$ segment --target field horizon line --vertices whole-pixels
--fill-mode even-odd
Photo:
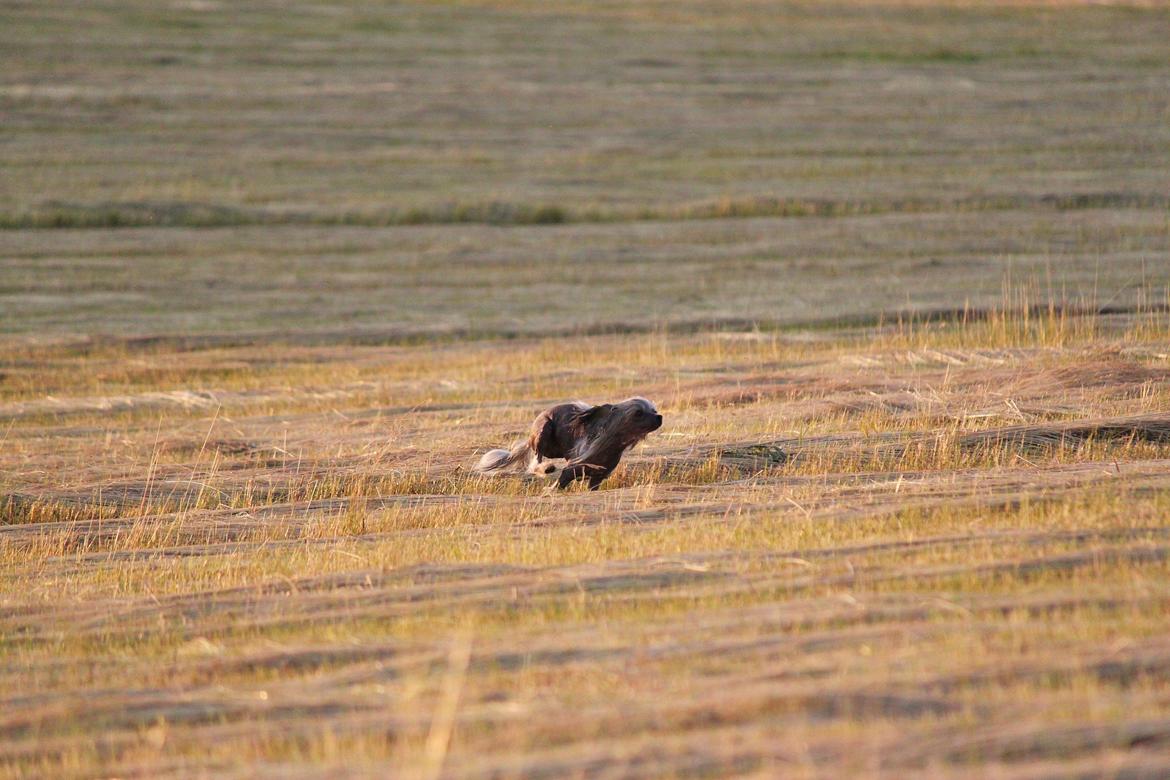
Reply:
[[[449,202],[407,207],[389,206],[363,209],[311,210],[237,206],[186,200],[134,200],[88,203],[49,201],[27,208],[0,213],[0,230],[104,229],[121,228],[211,228],[257,226],[325,226],[384,227],[465,224],[520,226],[764,218],[821,218],[957,212],[1007,211],[1021,209],[1047,209],[1059,212],[1109,208],[1170,209],[1170,196],[1152,193],[1104,191],[1067,193],[973,195],[956,198],[905,197],[901,198],[842,198],[759,195],[729,196],[674,205],[662,204],[623,207],[567,206],[544,203],[522,203],[493,200],[467,203]]]
[[[161,348],[182,351],[246,347],[262,343],[304,346],[419,346],[462,342],[523,341],[549,338],[654,335],[784,334],[810,331],[836,333],[885,327],[926,327],[951,324],[973,324],[1001,318],[1078,318],[1165,314],[1170,312],[1170,301],[1135,304],[1087,304],[1073,300],[1049,301],[1016,306],[970,306],[891,310],[796,321],[738,317],[717,317],[693,319],[588,323],[556,328],[457,327],[444,329],[370,328],[290,332],[284,331],[261,331],[228,333],[127,335],[112,333],[64,334],[36,339],[38,346],[72,349],[83,353],[115,346],[132,352]],[[22,341],[29,334],[0,332],[0,343]]]

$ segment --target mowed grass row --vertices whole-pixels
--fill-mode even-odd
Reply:
[[[35,339],[84,345],[111,337],[146,344],[162,340],[202,347],[277,341],[314,347],[344,342],[377,345],[449,339],[486,339],[699,330],[871,324],[905,314],[1002,307],[1004,280],[1032,292],[1033,300],[1059,299],[1088,308],[1127,309],[1165,301],[1170,271],[1163,260],[1170,248],[1166,207],[1117,207],[1064,211],[1036,208],[974,213],[954,209],[938,213],[822,218],[762,218],[511,227],[468,225],[379,228],[283,226],[228,229],[26,230],[6,232],[0,247],[0,334],[10,344]],[[231,371],[232,365],[208,365],[207,371]]]
[[[1166,393],[1170,333],[1164,313],[1088,318],[1053,309],[839,332],[664,334],[390,347],[226,347],[21,345],[5,357],[34,384],[60,382],[59,411],[25,415],[30,394],[16,390],[6,403],[0,590],[4,704],[0,758],[7,775],[241,773],[292,770],[465,776],[770,774],[963,776],[993,767],[1006,776],[1083,771],[1158,772],[1165,764],[1168,571]],[[552,493],[517,476],[486,479],[466,472],[478,449],[507,443],[567,381],[593,388],[599,401],[638,389],[658,401],[668,420],[599,492]],[[181,388],[224,400],[215,407],[131,404],[105,416],[76,399],[163,397]],[[295,391],[316,373],[353,378],[354,394],[323,400]],[[229,388],[284,388],[281,402],[229,395]],[[205,366],[221,361],[239,368],[207,376]],[[549,355],[572,356],[568,378]]]

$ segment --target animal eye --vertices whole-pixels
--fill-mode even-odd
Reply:
[[[644,413],[642,409],[636,409],[634,415],[637,417],[642,417]]]

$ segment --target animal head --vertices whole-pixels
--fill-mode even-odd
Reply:
[[[616,404],[604,404],[590,408],[583,413],[582,417],[591,439],[604,438],[616,440],[624,447],[632,446],[653,431],[662,427],[663,418],[652,403],[645,398],[635,397]]]

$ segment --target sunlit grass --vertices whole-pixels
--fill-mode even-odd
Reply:
[[[436,777],[1159,777],[1167,774],[1170,458],[1170,338],[1165,99],[1170,37],[1164,10],[1145,4],[931,0],[782,3],[459,0],[413,3],[6,3],[0,33],[4,159],[0,203],[0,778],[306,775]],[[470,469],[484,450],[520,441],[541,409],[563,400],[607,401],[649,396],[667,418],[597,491]]]

